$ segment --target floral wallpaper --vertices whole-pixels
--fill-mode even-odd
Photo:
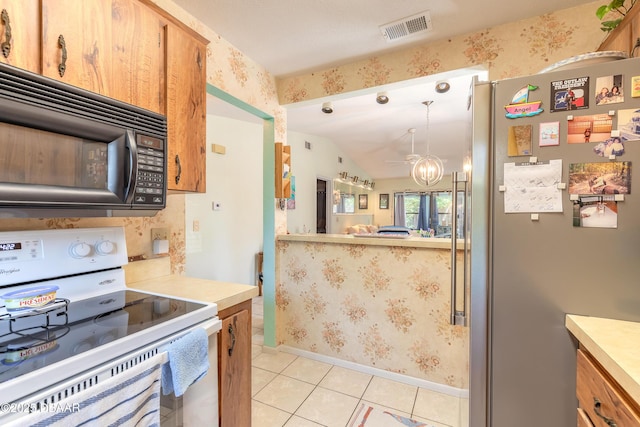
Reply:
[[[351,244],[315,243],[279,240],[277,244],[276,331],[277,344],[288,346],[462,389],[468,388],[468,328],[449,325],[450,287],[451,279],[450,250],[438,249]]]
[[[443,40],[428,42],[423,45],[393,52],[322,71],[285,78],[278,80],[278,94],[281,104],[289,104],[382,85],[468,67],[482,67],[488,70],[490,79],[494,80],[532,74],[560,60],[576,55],[597,50],[606,35],[600,30],[599,21],[595,14],[599,2],[586,4],[523,20]]]

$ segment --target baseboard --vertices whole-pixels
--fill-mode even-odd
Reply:
[[[409,376],[380,369],[312,352],[284,345],[279,345],[276,350],[300,356],[317,361],[331,364],[356,371],[385,378],[391,380],[441,393],[460,398],[469,399],[469,389],[462,389]],[[275,349],[269,347],[269,354]],[[263,351],[268,347],[264,346]]]

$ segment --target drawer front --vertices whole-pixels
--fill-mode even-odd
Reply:
[[[577,356],[577,395],[580,405],[595,427],[640,427],[640,416],[625,398],[621,394],[617,385],[608,380],[585,353],[579,350]]]
[[[577,412],[577,427],[594,427],[590,420],[583,409],[578,407]]]

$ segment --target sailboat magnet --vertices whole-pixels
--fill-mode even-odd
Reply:
[[[507,112],[506,115],[507,118],[515,118],[528,117],[540,114],[543,110],[541,107],[542,101],[529,101],[529,95],[531,91],[535,91],[539,87],[528,84],[516,92],[512,99],[512,102],[504,107]]]

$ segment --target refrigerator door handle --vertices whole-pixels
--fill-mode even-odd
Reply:
[[[466,203],[467,197],[467,173],[452,172],[452,193],[451,248],[451,308],[450,324],[466,326],[467,322],[466,308],[467,270],[467,250],[468,240],[466,234],[466,219],[463,220],[463,254],[464,260],[463,264],[464,268],[461,303],[461,310],[458,309],[457,260],[457,251],[458,247],[457,243],[458,213],[458,182],[463,183],[464,195],[462,203]],[[467,212],[465,208],[462,212]]]

